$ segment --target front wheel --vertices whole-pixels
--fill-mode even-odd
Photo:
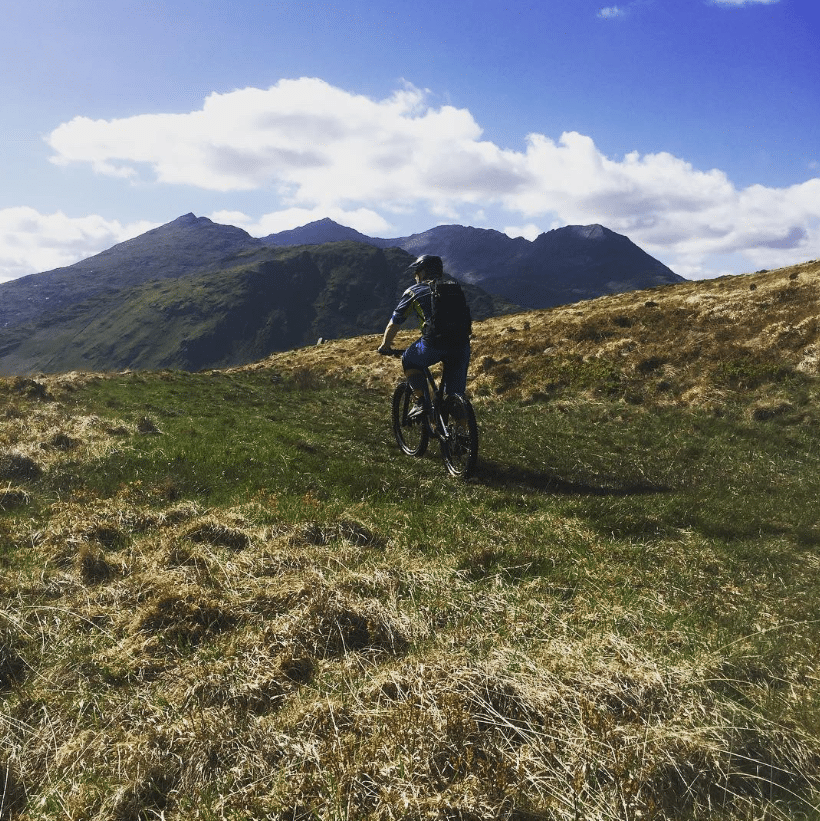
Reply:
[[[469,477],[475,468],[478,452],[478,431],[475,415],[471,404],[465,396],[454,395],[447,398],[443,417],[446,427],[446,435],[441,442],[442,455],[448,471],[452,476],[463,479]]]
[[[421,457],[425,453],[429,440],[429,435],[424,418],[420,416],[414,419],[407,419],[408,411],[413,403],[413,391],[407,383],[401,383],[394,391],[392,402],[392,424],[396,440],[402,452],[410,456]]]

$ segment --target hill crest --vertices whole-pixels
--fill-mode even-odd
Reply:
[[[568,391],[574,395],[589,388],[591,400],[598,393],[636,403],[721,408],[729,394],[755,394],[760,405],[778,409],[781,385],[788,380],[820,376],[820,259],[783,269],[668,285],[646,290],[608,296],[576,304],[489,318],[474,324],[473,355],[467,391],[478,397],[536,401],[559,400]],[[379,337],[364,336],[279,354],[248,367],[268,367],[290,372],[307,371],[319,377],[333,377],[344,363],[345,372],[368,385],[390,386],[398,373],[394,362],[374,355]],[[397,337],[397,347],[413,337]]]

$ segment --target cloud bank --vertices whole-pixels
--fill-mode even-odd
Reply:
[[[353,94],[316,79],[281,80],[269,89],[250,88],[207,97],[201,110],[179,114],[144,115],[101,121],[78,117],[57,127],[47,138],[55,165],[86,165],[99,174],[141,184],[182,186],[224,194],[226,208],[211,217],[240,226],[259,236],[327,216],[371,235],[391,236],[391,221],[415,216],[421,231],[443,221],[476,224],[474,215],[492,210],[494,227],[509,226],[529,237],[558,225],[599,223],[624,234],[685,277],[722,274],[708,259],[741,253],[751,269],[783,265],[820,255],[820,178],[779,190],[757,185],[738,190],[721,170],[699,170],[683,159],[664,152],[606,157],[589,136],[569,131],[554,139],[536,132],[524,136],[521,150],[506,149],[482,138],[482,128],[467,109],[429,104],[427,93],[408,85],[381,101]],[[22,208],[0,213],[0,268],[13,275],[27,264],[40,271],[55,266],[46,259],[69,259],[73,250],[99,251],[135,230],[94,216],[75,222],[60,215],[41,216]],[[230,208],[232,192],[263,191],[278,206],[272,213],[251,217]],[[16,253],[9,250],[11,231],[19,239]]]
[[[155,227],[156,223],[142,221],[124,225],[115,220],[107,220],[97,215],[78,218],[72,218],[61,212],[43,215],[31,207],[0,208],[0,282],[72,264],[81,259],[139,235]]]

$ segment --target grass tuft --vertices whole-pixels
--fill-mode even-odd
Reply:
[[[35,460],[21,453],[10,451],[11,452],[0,453],[0,480],[5,481],[15,481],[32,482],[38,479],[42,474],[42,468]]]

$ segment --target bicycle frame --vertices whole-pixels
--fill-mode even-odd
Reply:
[[[442,379],[437,383],[429,367],[425,367],[423,371],[427,382],[427,391],[430,404],[432,419],[432,425],[430,416],[425,416],[425,421],[427,425],[429,434],[435,438],[441,440],[446,434],[446,423],[442,415],[443,402],[444,396],[444,384]]]

